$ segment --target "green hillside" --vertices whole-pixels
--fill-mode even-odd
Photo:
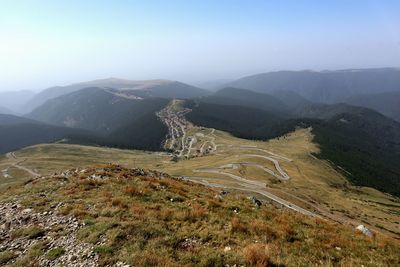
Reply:
[[[192,122],[199,125],[227,131],[238,137],[254,139],[266,140],[280,136],[292,131],[298,126],[303,127],[313,127],[314,141],[320,145],[321,153],[317,156],[329,160],[341,168],[345,176],[356,185],[370,186],[395,195],[400,195],[400,140],[400,124],[372,110],[344,105],[314,105],[305,118],[286,119],[273,114],[269,114],[262,110],[235,106],[200,103],[195,104],[186,104],[194,110],[186,116]]]

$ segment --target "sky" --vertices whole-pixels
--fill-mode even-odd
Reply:
[[[201,81],[238,78],[247,75],[276,70],[314,70],[381,67],[400,67],[400,1],[378,0],[168,0],[129,1],[77,0],[0,0],[0,91],[17,90],[40,90],[51,86],[109,77],[132,79],[150,79],[163,78],[193,83]]]

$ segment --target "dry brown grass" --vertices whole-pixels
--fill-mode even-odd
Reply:
[[[249,265],[251,266],[262,267],[275,266],[271,260],[271,253],[270,248],[268,245],[264,244],[253,244],[246,246],[243,250],[243,256],[246,260]]]
[[[249,229],[248,224],[241,220],[237,217],[233,217],[231,221],[231,231],[234,232],[243,233],[247,233]]]
[[[263,221],[261,220],[253,220],[250,224],[249,226],[250,230],[253,234],[263,235],[268,240],[273,240],[277,238],[279,236],[278,235],[274,229],[269,225]]]
[[[46,145],[40,145],[24,149],[16,152],[18,158],[25,160],[23,165],[32,169],[36,169],[42,174],[51,174],[71,168],[82,167],[93,164],[111,162],[117,162],[126,166],[139,166],[154,169],[161,170],[176,176],[188,176],[195,175],[192,170],[203,166],[216,167],[237,161],[237,155],[242,154],[252,154],[256,151],[228,149],[227,146],[256,146],[293,159],[293,162],[281,162],[282,167],[292,178],[289,182],[282,184],[273,184],[270,176],[258,168],[248,167],[243,174],[244,178],[267,182],[274,193],[289,201],[308,209],[312,209],[311,204],[315,205],[319,208],[325,210],[325,215],[333,216],[335,220],[343,219],[346,224],[351,217],[351,223],[362,223],[375,230],[380,231],[388,230],[388,234],[399,233],[398,216],[399,203],[397,199],[381,193],[375,190],[365,188],[343,187],[346,181],[334,168],[325,162],[312,157],[310,153],[318,153],[318,147],[313,143],[310,129],[299,129],[283,138],[274,139],[267,142],[255,141],[241,139],[220,131],[215,131],[216,143],[221,145],[217,154],[185,160],[173,163],[166,154],[83,146],[58,144]],[[227,186],[232,185],[232,180],[221,175],[204,173],[204,177],[217,178],[212,181]],[[242,158],[244,160],[272,168],[275,167],[269,162],[261,159],[249,158]],[[189,135],[201,132],[206,135],[210,133],[211,129],[200,129],[195,127],[188,130]],[[1,156],[0,160],[1,170],[9,167],[12,162]],[[174,193],[184,198],[191,195],[176,186]],[[129,178],[129,172],[120,171],[118,178],[121,180]],[[17,172],[14,181],[19,181],[23,178],[27,179],[27,173],[23,172],[20,176]],[[82,187],[72,189],[66,195],[74,196]],[[105,170],[98,173],[105,176],[113,175],[112,171]],[[149,182],[149,188],[154,189],[158,186],[157,181]],[[10,183],[10,180],[0,178],[0,182]],[[96,188],[94,184],[84,187],[89,191],[91,187]],[[176,181],[164,182],[168,187]],[[198,137],[198,147],[202,144],[201,137]]]
[[[121,209],[127,210],[129,207],[126,201],[124,200],[126,199],[121,198],[117,197],[119,198],[113,198],[111,202],[111,205],[115,207],[117,207]]]
[[[140,190],[135,186],[131,185],[126,187],[125,187],[123,191],[126,194],[132,197],[135,196],[142,196],[146,193],[142,190]]]
[[[215,198],[208,200],[208,207],[211,209],[215,208],[219,208],[222,207],[222,201],[220,199],[216,199]]]
[[[84,205],[82,204],[78,204],[76,205],[75,205],[73,209],[69,212],[67,213],[71,213],[76,217],[82,218],[84,217],[88,214],[86,209]]]
[[[141,256],[138,262],[137,263],[138,266],[144,266],[148,267],[157,266],[163,266],[167,267],[171,266],[177,266],[175,265],[174,265],[174,261],[169,257],[157,255],[156,252],[152,251],[145,251]]]
[[[141,206],[134,205],[131,207],[131,211],[133,214],[134,215],[142,216],[143,215],[147,212],[146,211],[145,207]]]
[[[207,218],[208,214],[208,210],[200,205],[198,204],[191,204],[189,208],[189,209],[182,210],[174,214],[174,216],[177,220],[182,221],[188,221],[192,223],[194,222],[203,220]]]
[[[400,260],[398,241],[380,236],[370,239],[355,233],[354,230],[345,226],[303,216],[288,210],[280,210],[271,205],[264,205],[256,209],[251,201],[244,195],[230,192],[221,199],[215,197],[219,192],[191,183],[168,178],[160,179],[138,175],[133,171],[117,166],[106,165],[88,169],[85,175],[89,177],[98,172],[105,173],[109,178],[101,183],[83,182],[80,176],[71,176],[60,185],[60,180],[51,178],[41,179],[20,188],[11,188],[0,195],[0,199],[13,198],[21,198],[28,205],[36,210],[49,210],[52,205],[61,202],[66,203],[59,209],[62,214],[75,216],[79,219],[85,221],[85,227],[79,230],[78,236],[81,240],[95,244],[103,238],[107,239],[106,244],[96,248],[103,266],[111,265],[118,261],[135,266],[222,266],[226,265],[265,266],[281,265],[288,266],[332,265],[343,266],[395,266]],[[46,192],[46,198],[40,197],[36,192]],[[74,195],[66,194],[73,189]],[[224,250],[227,246],[231,247],[228,251]]]

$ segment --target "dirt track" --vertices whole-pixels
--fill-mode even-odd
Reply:
[[[11,159],[11,166],[19,169],[29,173],[31,176],[36,177],[40,176],[40,174],[33,170],[23,166],[19,165],[19,164],[24,162],[26,159],[19,160],[15,154],[14,152],[10,152],[6,154],[6,156],[10,161]],[[7,174],[8,175],[11,177],[11,175]]]

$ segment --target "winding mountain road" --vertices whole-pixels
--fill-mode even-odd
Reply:
[[[285,180],[289,180],[290,178],[290,176],[285,172],[284,172],[279,163],[279,161],[273,158],[268,156],[264,156],[256,154],[245,154],[240,156],[245,157],[256,157],[265,159],[270,161],[273,162],[274,165],[276,169],[280,174],[283,178]]]
[[[309,216],[320,217],[319,215],[294,204],[277,196],[266,190],[267,182],[247,179],[238,175],[226,171],[229,170],[235,170],[242,166],[248,166],[258,168],[282,181],[287,181],[291,178],[282,168],[279,161],[292,162],[292,159],[255,146],[237,145],[221,145],[231,150],[242,150],[258,152],[260,154],[240,154],[239,157],[254,158],[261,158],[269,161],[273,163],[276,171],[270,169],[257,163],[247,162],[232,162],[219,167],[212,167],[206,166],[202,168],[193,169],[192,173],[203,173],[216,174],[228,177],[236,181],[238,187],[226,186],[208,181],[210,179],[218,180],[220,178],[215,178],[196,176],[184,176],[185,179],[211,187],[222,188],[229,188],[262,195],[283,206]],[[160,118],[169,128],[169,133],[165,142],[166,146],[175,150],[174,154],[179,158],[185,157],[190,158],[191,152],[194,144],[203,139],[196,156],[203,156],[217,151],[218,146],[215,142],[216,138],[215,134],[215,129],[211,129],[210,133],[206,135],[200,131],[191,136],[187,136],[187,129],[194,128],[192,124],[185,119],[185,115],[192,110],[183,108],[177,110],[177,100],[173,100],[169,105],[157,114]],[[207,144],[212,145],[205,149]],[[195,136],[199,137],[198,140]]]

